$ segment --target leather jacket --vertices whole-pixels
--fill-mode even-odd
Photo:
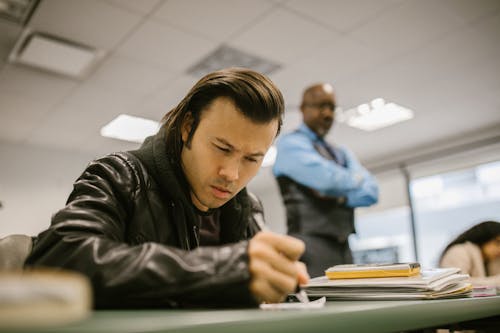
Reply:
[[[198,247],[199,228],[197,224],[196,211],[191,202],[187,184],[178,164],[166,155],[165,133],[161,129],[158,134],[148,139],[139,150],[126,153],[115,153],[93,161],[76,181],[65,207],[53,216],[50,228],[36,237],[33,250],[26,262],[26,267],[57,267],[81,272],[89,278],[93,287],[95,307],[100,308],[197,306],[256,305],[248,287],[250,277],[247,251],[248,239],[260,230],[256,216],[262,213],[261,205],[244,189],[220,209],[221,247]]]

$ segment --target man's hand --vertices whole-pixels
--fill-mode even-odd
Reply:
[[[305,265],[297,261],[302,254],[305,248],[304,244],[301,240],[288,236],[264,231],[256,234],[249,242],[248,252],[249,256],[249,267],[251,275],[250,290],[259,302],[270,302],[274,303],[283,301],[288,294],[295,292],[298,283],[307,283],[309,277]]]

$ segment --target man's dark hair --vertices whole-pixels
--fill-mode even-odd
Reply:
[[[166,131],[166,135],[168,154],[175,159],[179,159],[182,146],[181,126],[184,120],[190,113],[193,118],[193,124],[186,143],[188,147],[199,123],[202,112],[218,97],[226,97],[231,99],[239,111],[246,117],[256,123],[263,124],[278,119],[278,129],[276,135],[278,135],[281,128],[284,109],[284,102],[282,94],[272,81],[265,76],[252,70],[241,68],[229,68],[208,74],[198,81],[180,103],[163,117],[162,124]]]

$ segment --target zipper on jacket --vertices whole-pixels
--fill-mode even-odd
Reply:
[[[193,228],[194,237],[196,242],[196,247],[199,247],[199,239],[198,226],[194,225]]]

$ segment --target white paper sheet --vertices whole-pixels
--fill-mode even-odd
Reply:
[[[298,302],[278,303],[260,304],[260,308],[264,310],[279,310],[302,309],[316,309],[325,307],[326,299],[325,297],[321,297],[321,298],[311,301],[307,303]]]

